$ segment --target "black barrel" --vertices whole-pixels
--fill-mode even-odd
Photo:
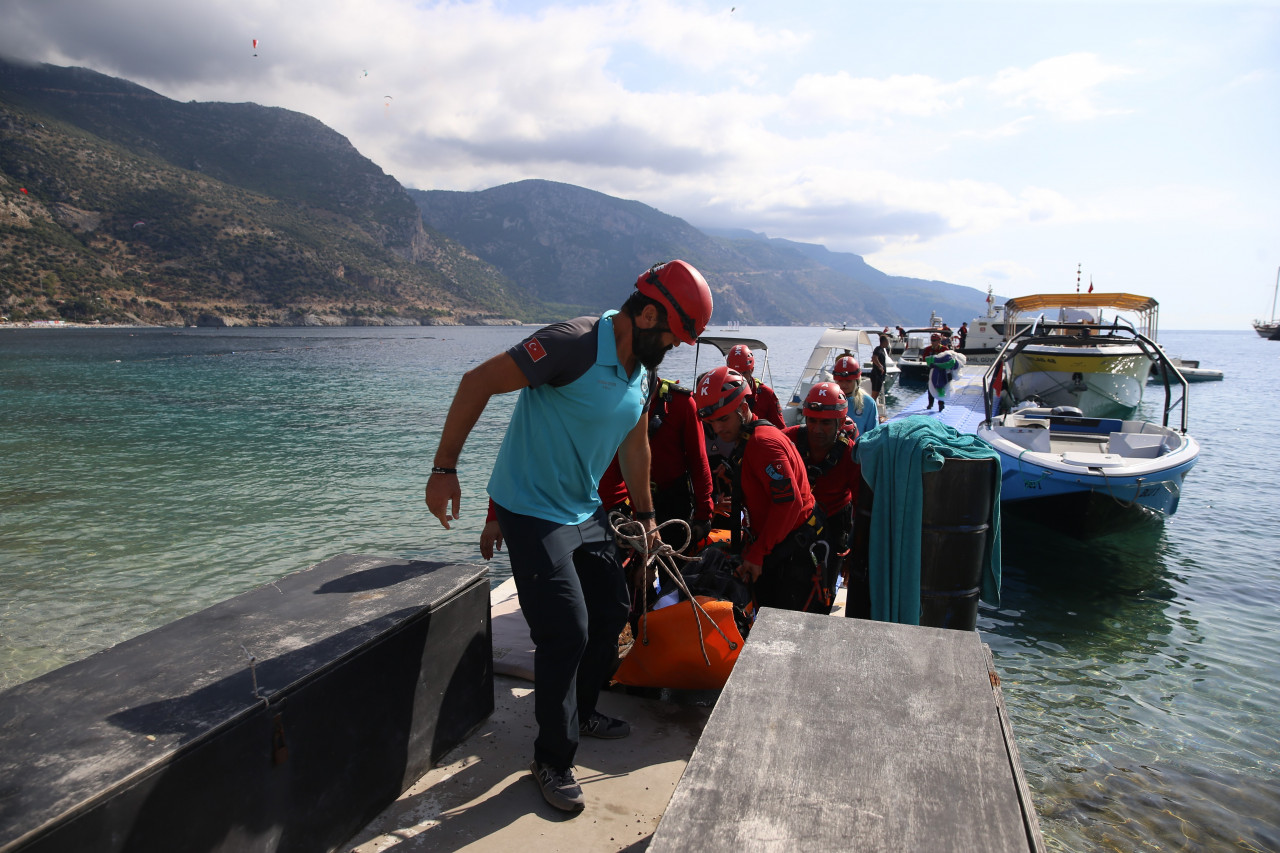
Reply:
[[[951,458],[937,471],[922,475],[923,498],[921,540],[921,626],[970,630],[975,630],[984,556],[991,531],[995,459],[973,460]],[[854,523],[846,601],[846,617],[870,618],[869,571],[869,543],[874,494],[866,482],[862,481]]]
[[[924,474],[921,541],[921,626],[974,630],[976,623],[984,555],[991,530],[995,460],[949,458],[940,470]]]

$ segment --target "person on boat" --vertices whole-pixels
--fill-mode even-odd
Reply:
[[[879,344],[873,351],[871,361],[872,365],[870,378],[871,386],[871,395],[878,405],[887,373],[887,366],[890,348],[890,344],[887,335],[881,334],[879,338]]]
[[[853,459],[853,451],[859,436],[856,425],[845,429],[848,398],[836,382],[816,383],[809,391],[803,406],[804,424],[789,427],[783,432],[795,445],[804,464],[811,488],[825,519],[820,539],[827,545],[820,595],[810,611],[829,613],[836,594],[836,583],[849,548],[849,536],[852,529],[853,513],[861,481],[861,468]]]
[[[963,353],[966,347],[968,330],[967,322],[963,322],[957,332],[958,339],[958,351]]]
[[[848,402],[846,424],[854,426],[857,435],[862,435],[879,425],[877,402],[861,387],[862,370],[857,360],[851,353],[847,352],[836,358],[833,367],[834,380],[846,397]]]
[[[628,735],[630,726],[595,709],[601,686],[616,662],[617,637],[628,619],[629,597],[618,547],[600,503],[596,485],[617,452],[635,517],[657,539],[649,480],[650,467],[646,403],[650,376],[668,350],[680,343],[693,344],[712,316],[713,298],[704,277],[686,261],[674,260],[643,271],[622,307],[598,317],[580,317],[546,327],[463,374],[446,418],[424,496],[429,510],[447,529],[458,516],[461,494],[457,466],[464,443],[493,395],[520,391],[488,484],[523,611],[535,646],[534,709],[538,727],[531,770],[545,799],[559,810],[578,811],[584,807],[583,793],[572,771],[580,736],[616,738]]]
[[[821,586],[822,572],[810,550],[823,529],[822,513],[812,493],[803,462],[794,444],[776,427],[753,414],[748,403],[747,379],[725,365],[702,375],[694,392],[699,417],[711,427],[718,439],[733,445],[730,469],[732,473],[731,552],[741,555],[740,577],[753,586],[755,604],[798,611],[817,604],[815,592]]]
[[[945,400],[951,382],[955,374],[964,363],[964,357],[951,350],[944,339],[940,342],[941,349],[924,357],[923,361],[931,368],[928,379],[928,403],[927,408],[931,410],[936,396],[939,413],[945,409]]]
[[[908,336],[907,332],[903,326],[899,325],[896,328],[898,340],[905,345],[908,341]]]
[[[781,429],[785,426],[781,408],[776,394],[772,388],[754,377],[753,373],[755,364],[754,354],[746,344],[738,344],[731,348],[726,359],[727,366],[741,375],[747,380],[749,389],[749,404],[753,413],[758,417]]]
[[[692,391],[670,380],[655,377],[655,387],[649,403],[648,430],[650,453],[650,486],[657,525],[679,518],[690,524],[693,544],[701,541],[709,533],[713,513],[712,480],[702,425],[697,416]],[[618,509],[630,513],[630,503],[618,458],[616,454],[598,487],[602,503],[607,510]],[[686,533],[680,525],[670,525],[660,530],[664,541],[676,548],[685,545]]]

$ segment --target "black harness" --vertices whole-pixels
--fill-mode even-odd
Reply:
[[[845,431],[838,427],[835,440],[825,457],[820,460],[814,461],[809,458],[809,443],[807,439],[808,426],[801,426],[797,434],[797,449],[806,466],[806,470],[811,482],[815,479],[831,472],[839,463],[843,455],[853,446],[853,442]]]
[[[675,394],[691,395],[692,391],[669,380],[663,379],[651,386],[649,405],[648,436],[652,438],[663,423],[663,415],[668,411],[668,407]]]

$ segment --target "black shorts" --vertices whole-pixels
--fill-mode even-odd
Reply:
[[[883,387],[885,376],[884,372],[873,369],[870,374],[870,380],[873,396],[878,395]]]

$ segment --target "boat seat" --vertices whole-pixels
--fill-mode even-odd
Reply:
[[[1151,433],[1119,432],[1110,432],[1108,447],[1110,453],[1130,458],[1157,458],[1162,454],[1163,448],[1164,436]]]
[[[1050,452],[1050,431],[1044,428],[1032,427],[1021,427],[995,426],[996,434],[1009,441],[1030,451],[1046,453]]]

